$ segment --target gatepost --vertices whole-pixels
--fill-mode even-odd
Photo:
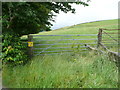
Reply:
[[[32,39],[33,41],[33,36],[32,35],[28,35],[28,53],[30,60],[33,56],[33,42]]]

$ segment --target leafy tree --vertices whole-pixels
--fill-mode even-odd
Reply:
[[[53,16],[56,16],[52,13],[58,13],[61,11],[65,12],[66,13],[70,11],[73,13],[75,13],[75,9],[71,7],[71,3],[72,4],[74,3],[60,2],[24,2],[3,2],[2,5],[2,24],[3,40],[2,47],[3,45],[2,52],[2,59],[4,63],[12,63],[16,65],[19,64],[24,63],[29,60],[26,59],[28,58],[25,51],[24,51],[26,47],[24,46],[20,40],[20,36],[24,35],[37,33],[41,31],[50,31],[50,26],[52,25],[50,21],[54,21]],[[81,4],[85,6],[87,6],[89,5],[84,2],[76,2],[76,4]]]
[[[28,56],[25,54],[28,53],[24,50],[26,50],[26,46],[22,44],[21,40],[20,42],[20,37],[19,37],[13,32],[9,32],[11,33],[5,33],[5,35],[3,35],[4,41],[3,39],[2,46],[3,44],[2,52],[2,56],[0,56],[1,60],[2,58],[3,64],[6,64],[17,65],[26,63],[28,60]]]
[[[50,21],[54,21],[53,16],[56,16],[52,13],[54,12],[55,13],[60,13],[58,12],[62,11],[66,13],[70,11],[73,13],[75,13],[75,9],[70,6],[74,3],[72,2],[68,3],[69,2],[3,2],[2,5],[2,11],[3,15],[2,13],[3,23],[2,21],[3,25],[3,33],[9,32],[13,32],[19,34],[19,36],[24,35],[37,33],[41,31],[50,31],[50,28],[52,25]],[[89,5],[85,2],[79,1],[81,2],[74,2],[76,4],[80,4],[86,6],[88,6]]]

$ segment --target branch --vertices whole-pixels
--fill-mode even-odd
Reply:
[[[9,10],[9,16],[10,16],[9,21],[11,24],[12,20],[16,17],[11,15],[13,14],[12,13],[10,7],[8,8]],[[8,24],[7,29],[10,28],[10,24]]]

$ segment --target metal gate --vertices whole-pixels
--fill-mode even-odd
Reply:
[[[41,55],[45,55],[60,54],[71,53],[79,51],[79,52],[83,53],[87,50],[84,45],[87,44],[92,45],[90,46],[96,47],[97,45],[97,34],[75,34],[73,35],[33,35],[34,49],[33,47],[34,51],[34,56]]]

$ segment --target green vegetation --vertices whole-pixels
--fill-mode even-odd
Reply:
[[[76,53],[71,55],[71,54],[48,56],[49,55],[44,56],[40,56],[33,58],[33,60],[28,64],[24,66],[18,66],[14,68],[6,67],[4,68],[3,77],[3,85],[4,85],[10,88],[34,88],[117,88],[118,76],[118,69],[115,64],[111,61],[108,60],[108,57],[101,55],[96,55],[92,53],[94,52],[88,52],[90,53],[82,54],[81,55]]]
[[[70,12],[75,13],[75,9],[70,5],[75,4],[81,5],[88,6],[87,2],[90,0],[84,0],[86,1],[72,2],[3,2],[2,5],[2,25],[3,33],[5,33],[9,31],[12,32],[19,34],[20,36],[23,35],[33,34],[37,33],[41,31],[48,31],[52,30],[50,28],[52,25],[50,21],[54,21],[53,17],[55,16],[55,13],[59,13],[61,11],[66,12],[64,13]]]
[[[26,62],[27,60],[27,55],[25,54],[27,49],[28,48],[24,46],[20,40],[20,38],[18,37],[19,36],[13,33],[8,33],[4,35],[3,34],[4,41],[3,39],[2,46],[3,46],[2,53],[3,51],[2,56],[2,60],[3,64],[9,64],[13,65],[22,64]]]
[[[87,23],[80,24],[68,27],[66,27],[55,30],[52,31],[39,33],[39,35],[53,35],[68,34],[97,34],[98,33],[98,29],[101,28],[113,29],[117,29],[118,27],[118,20],[116,19],[114,20],[109,20],[99,21]]]
[[[88,6],[87,2],[90,0],[88,0],[83,2],[82,1],[78,2],[65,2],[67,3],[59,2],[2,2],[2,28],[3,38],[2,36],[3,41],[3,45],[2,52],[3,52],[2,57],[3,62],[8,62],[13,63],[15,62],[20,63],[25,62],[27,58],[26,57],[25,52],[22,52],[24,51],[20,49],[23,49],[24,45],[20,44],[22,45],[17,44],[20,42],[20,37],[23,35],[33,34],[37,33],[41,31],[50,31],[51,29],[50,30],[51,25],[52,25],[50,21],[54,21],[53,18],[55,13],[59,13],[61,11],[66,12],[64,13],[70,12],[75,13],[75,9],[71,6],[72,3],[81,5]]]
[[[34,36],[34,41],[48,39],[46,40],[53,39],[57,39],[57,41],[50,41],[34,42],[37,43],[42,44],[49,43],[47,44],[60,43],[73,43],[72,45],[69,46],[71,51],[72,48],[76,46],[79,48],[74,49],[71,54],[63,54],[63,53],[51,56],[47,55],[43,56],[37,56],[35,57],[26,64],[22,64],[29,60],[28,59],[26,55],[26,50],[27,48],[22,43],[20,40],[20,37],[25,40],[25,36],[21,37],[23,35],[33,34],[33,36],[37,33],[39,34],[36,35],[48,35],[53,34],[51,35],[73,34],[97,34],[99,28],[104,28],[117,29],[117,20],[110,20],[93,22],[62,28],[57,30],[51,31],[50,30],[51,25],[52,25],[50,21],[53,21],[54,13],[58,13],[62,11],[66,13],[70,11],[73,13],[75,12],[75,8],[72,8],[71,4],[78,4],[86,6],[88,6],[87,2],[91,0],[85,0],[84,2],[80,1],[81,2],[69,2],[71,3],[65,2],[45,2],[47,3],[41,2],[36,2],[32,3],[28,2],[3,2],[2,5],[2,25],[3,33],[2,38],[3,42],[2,44],[3,48],[2,48],[3,76],[3,85],[4,85],[9,88],[117,88],[118,79],[118,68],[117,68],[115,63],[109,60],[110,59],[106,56],[98,53],[88,52],[88,51],[85,53],[81,53],[82,51],[79,46],[81,46],[73,44],[76,43],[94,43],[98,41],[94,40],[90,40],[74,41],[68,40],[70,41],[63,41],[59,39],[90,39],[97,38],[96,36],[78,37],[77,36],[73,37],[41,37],[35,38]],[[48,31],[50,32],[43,32],[39,33],[41,31]],[[44,48],[48,47],[49,46],[42,47],[44,46],[38,46]],[[47,50],[51,51],[53,49],[51,48]],[[62,46],[60,47],[65,47],[65,45],[61,45]],[[117,34],[113,36],[116,37]],[[60,46],[60,45],[56,45],[56,46]]]
[[[109,20],[101,21],[86,23],[72,26],[68,27],[60,28],[60,29],[47,32],[42,32],[37,34],[33,34],[34,39],[34,43],[36,44],[40,42],[40,44],[53,44],[56,43],[56,42],[59,43],[74,43],[70,45],[55,45],[51,47],[66,47],[66,46],[71,47],[70,49],[72,49],[73,46],[74,47],[78,47],[78,45],[73,44],[76,43],[96,43],[96,44],[92,44],[90,45],[95,47],[96,46],[97,42],[97,35],[99,30],[99,28],[112,29],[117,29],[118,27],[118,23],[117,25],[118,20],[117,19],[113,20]],[[113,41],[115,40],[113,40],[108,36],[104,34],[103,35],[103,40],[106,40],[104,44],[106,45],[107,43],[108,48],[114,51],[118,51],[118,47],[116,46],[119,45],[115,43],[118,43]],[[71,34],[73,35],[78,34],[96,34],[96,36],[74,36],[70,37],[62,36],[49,36],[45,37],[41,36],[37,37],[34,37],[34,35],[68,35]],[[117,35],[118,31],[117,30],[115,31],[105,31],[108,33],[110,32],[111,33],[113,32],[117,34],[111,34],[112,37],[115,37],[116,36],[117,41],[118,39],[118,33]],[[96,40],[79,40],[73,41],[72,40],[64,41],[59,39],[96,39]],[[36,41],[39,40],[49,40],[51,39],[56,39],[57,41]],[[49,46],[49,45],[42,46],[42,45],[40,47],[43,48],[45,48]],[[47,51],[51,51],[51,49],[52,48],[45,50]],[[110,45],[108,44],[114,44],[114,46]],[[25,36],[21,37],[23,38],[27,37]],[[40,46],[35,46],[36,49],[37,47],[40,48],[38,47]],[[86,49],[84,48],[78,48],[81,49]],[[42,50],[38,50],[36,51],[40,51]],[[58,42],[57,42],[58,40],[60,41]],[[84,45],[79,45],[82,46]]]
[[[72,54],[63,54],[63,53],[55,55],[50,56],[50,55],[41,56],[37,56],[32,59],[29,63],[23,66],[22,65],[20,66],[12,67],[5,65],[3,69],[3,85],[7,86],[5,87],[16,88],[117,88],[118,82],[118,68],[114,62],[109,60],[108,56],[104,54],[105,55],[92,52],[81,53],[77,49],[73,51]],[[39,35],[64,34],[87,34],[85,33],[92,34],[97,34],[98,30],[98,28],[106,28],[113,29],[117,28],[117,20],[109,20],[105,21],[95,22],[90,23],[82,24],[74,26],[62,28],[62,29],[47,32],[43,32],[39,33]],[[41,40],[44,39],[49,39],[48,37],[42,38],[37,38]],[[55,37],[52,39],[60,39],[60,37],[56,38]],[[23,36],[22,39],[25,39],[26,37],[27,36]],[[44,43],[46,42],[42,42],[40,43]]]

